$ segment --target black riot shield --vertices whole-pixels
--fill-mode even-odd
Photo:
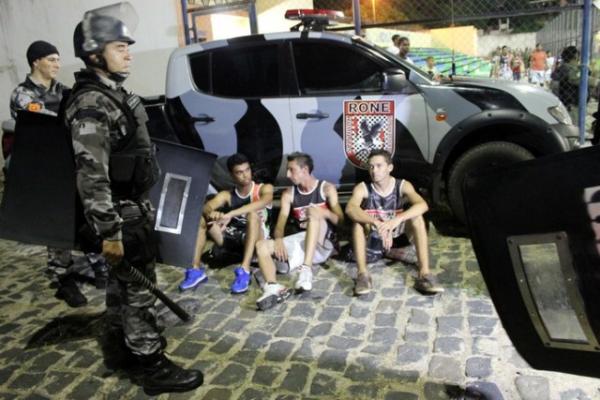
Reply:
[[[600,263],[600,147],[592,147],[486,171],[468,178],[463,189],[466,210],[474,249],[484,278],[503,325],[520,354],[535,368],[600,377]]]
[[[75,212],[76,197],[74,164],[70,136],[59,118],[39,113],[20,111],[18,115],[15,130],[15,139],[6,180],[4,193],[0,207],[0,238],[64,248],[73,248],[75,236]]]
[[[157,139],[152,140],[157,146],[157,155],[161,170],[161,176],[159,182],[151,189],[150,198],[156,210],[155,228],[159,238],[159,261],[171,265],[189,267],[193,261],[196,238],[203,206],[208,187],[212,167],[216,159],[216,155],[194,148]]]

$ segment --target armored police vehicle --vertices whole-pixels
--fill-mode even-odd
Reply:
[[[213,172],[212,183],[215,188],[227,186],[229,182],[224,160],[232,153],[243,152],[255,163],[255,169],[264,179],[278,186],[285,185],[286,154],[296,151],[308,152],[315,160],[315,175],[338,185],[340,192],[351,191],[355,183],[368,177],[365,162],[370,151],[381,147],[392,152],[395,165],[393,174],[411,180],[435,204],[448,201],[458,220],[465,221],[461,187],[467,173],[489,165],[504,164],[570,150],[577,146],[578,132],[560,101],[547,91],[524,84],[484,79],[455,79],[442,83],[433,80],[416,66],[360,38],[318,30],[328,18],[305,9],[287,12],[287,17],[302,19],[300,30],[284,33],[261,34],[196,44],[174,51],[169,60],[164,113],[182,143],[198,147],[217,154],[220,158]]]

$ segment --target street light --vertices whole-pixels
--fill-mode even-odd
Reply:
[[[373,23],[377,22],[376,21],[376,13],[375,4],[375,0],[371,0],[372,11],[373,19]]]

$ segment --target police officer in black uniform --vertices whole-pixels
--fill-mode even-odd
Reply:
[[[154,211],[147,197],[148,191],[159,177],[158,166],[146,126],[147,116],[139,97],[126,91],[121,85],[128,75],[131,58],[129,47],[134,41],[123,22],[111,16],[91,11],[86,14],[74,33],[75,54],[84,61],[87,67],[76,74],[76,82],[66,105],[65,120],[71,132],[76,165],[77,185],[87,223],[81,231],[82,235],[99,246],[111,267],[106,299],[109,336],[120,341],[121,347],[132,355],[145,371],[143,386],[147,394],[154,395],[165,392],[179,392],[191,390],[203,384],[203,377],[201,371],[181,369],[162,354],[165,343],[159,332],[156,319],[155,298],[148,290],[130,279],[123,271],[123,264],[127,263],[156,283],[154,267],[156,243],[153,232]]]

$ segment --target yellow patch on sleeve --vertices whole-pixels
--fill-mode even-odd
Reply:
[[[37,112],[41,111],[42,107],[43,106],[39,103],[35,102],[30,102],[26,107],[27,111],[33,112]]]

